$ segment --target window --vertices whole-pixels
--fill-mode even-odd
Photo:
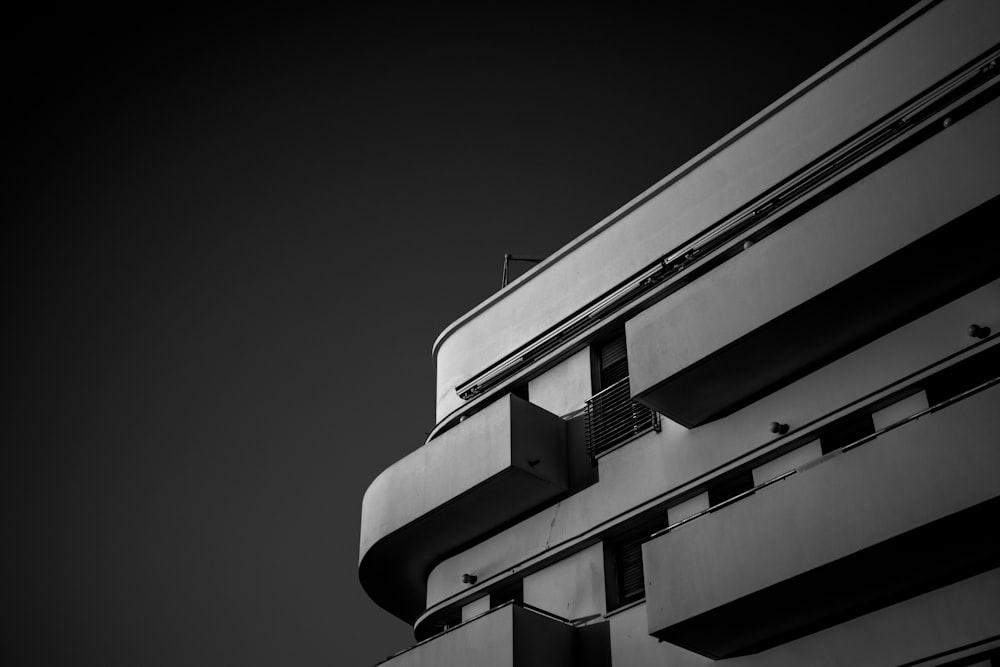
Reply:
[[[592,382],[598,392],[585,404],[585,438],[587,451],[592,461],[601,453],[609,450],[651,429],[660,430],[659,416],[652,409],[633,401],[630,396],[626,342],[624,333],[593,347]]]
[[[875,433],[875,427],[871,412],[862,412],[849,415],[834,422],[822,430],[820,434],[821,451],[824,455],[849,445]]]
[[[523,579],[504,584],[490,592],[490,608],[494,608],[506,603],[512,601],[518,604],[523,604]]]
[[[625,335],[622,334],[596,347],[598,375],[596,391],[603,390],[628,377],[627,351]]]
[[[607,606],[610,611],[645,597],[644,576],[641,545],[655,529],[662,527],[662,522],[654,526],[647,526],[638,531],[633,531],[626,536],[605,542],[605,582]]]
[[[665,510],[643,520],[637,526],[633,525],[608,539],[604,544],[605,578],[605,589],[608,610],[611,610],[645,598],[645,579],[642,555],[642,545],[653,533],[667,526],[668,518]]]
[[[619,546],[619,587],[621,604],[625,604],[645,597],[644,584],[644,574],[642,556],[642,539],[637,539]]]
[[[713,507],[754,488],[752,471],[748,470],[736,474],[730,475],[717,482],[712,486],[708,488],[709,506]]]
[[[929,405],[934,406],[963,393],[1000,375],[1000,346],[995,346],[944,370],[932,377],[926,387],[926,391]]]

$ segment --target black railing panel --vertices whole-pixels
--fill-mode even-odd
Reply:
[[[587,451],[592,460],[602,453],[649,430],[660,430],[659,414],[647,407],[631,400],[629,388],[629,378],[625,377],[586,401],[585,406],[585,439]]]

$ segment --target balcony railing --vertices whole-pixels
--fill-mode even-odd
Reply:
[[[853,169],[860,168],[868,159],[875,169],[880,163],[876,158],[885,151],[935,123],[938,129],[947,128],[951,122],[940,122],[944,112],[953,112],[991,82],[999,73],[1000,50],[995,49],[964,67],[792,174],[770,189],[706,228],[688,241],[601,295],[587,305],[455,388],[460,398],[468,401],[491,389],[590,328],[594,322],[604,321],[636,303],[662,283],[668,283],[668,293],[678,289],[688,281],[672,279],[715,254],[733,247],[753,238],[751,234],[761,235],[762,222],[787,213],[814,196],[828,197],[835,187],[844,187],[852,181],[839,179]]]
[[[585,441],[588,454],[593,462],[601,454],[633,438],[650,430],[660,431],[659,414],[644,405],[631,401],[628,376],[588,399],[585,404]]]
[[[599,613],[575,619],[568,619],[527,604],[509,601],[450,627],[378,662],[374,667],[415,667],[465,664],[474,664],[480,667],[495,665],[544,664],[548,667],[567,667],[571,665],[610,665],[610,655],[595,651],[592,641],[586,642],[581,634],[596,626],[607,628]],[[516,642],[533,647],[530,661],[515,657],[512,664],[509,653],[505,656],[503,651],[490,651],[490,646],[505,645],[512,648]],[[578,653],[584,650],[590,651],[585,662]],[[505,623],[504,614],[511,614]],[[536,652],[544,648],[541,656]]]
[[[860,438],[824,455],[818,459],[807,462],[760,483],[726,500],[666,526],[651,534],[648,539],[653,539],[672,531],[683,525],[707,515],[750,496],[768,486],[780,482],[793,475],[814,467],[842,454],[873,441],[884,434],[962,401],[980,392],[1000,384],[1000,377],[994,377],[956,395],[910,415]]]

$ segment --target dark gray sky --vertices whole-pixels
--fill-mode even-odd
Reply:
[[[607,9],[547,15],[497,6],[467,14],[397,13],[382,4],[365,11],[180,13],[174,10],[22,16],[7,26],[18,38],[7,42],[8,156],[6,265],[8,269],[8,412],[12,417],[5,491],[14,582],[7,601],[17,620],[7,629],[22,665],[367,665],[412,643],[409,629],[367,600],[356,579],[357,543],[362,492],[380,471],[421,444],[434,419],[431,344],[441,329],[498,288],[504,252],[545,256],[581,233],[895,16],[911,3],[764,3],[690,3],[659,16]]]

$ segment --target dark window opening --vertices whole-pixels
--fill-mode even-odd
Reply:
[[[604,542],[605,576],[605,590],[608,609],[612,610],[645,598],[645,580],[642,556],[642,545],[653,533],[667,526],[667,515],[662,513]]]
[[[871,413],[864,412],[862,413],[849,415],[834,422],[820,431],[820,438],[821,450],[824,455],[849,445],[875,433],[875,426]]]
[[[642,538],[619,545],[618,556],[619,565],[618,570],[619,579],[618,583],[620,594],[620,604],[626,604],[645,597],[643,564],[642,557]]]
[[[603,390],[628,377],[628,370],[626,340],[624,334],[622,334],[602,344],[597,348],[598,382],[597,391]]]
[[[630,394],[626,342],[624,333],[592,346],[592,383],[598,391],[585,404],[585,438],[587,453],[593,463],[598,455],[651,430],[660,431],[659,416],[648,407],[632,400]]]
[[[731,475],[717,482],[712,486],[708,488],[709,506],[713,507],[722,503],[740,494],[753,489],[754,485],[753,476],[751,471],[746,471]]]
[[[523,604],[523,580],[519,580],[499,586],[490,593],[490,608],[494,608],[499,606],[508,602],[514,602],[518,604]]]
[[[529,399],[529,387],[528,382],[524,382],[515,385],[511,387],[511,393],[516,396],[526,401],[530,400]]]
[[[462,622],[461,609],[458,608],[441,617],[438,622],[434,627],[434,631],[430,634],[436,634],[458,625]]]
[[[926,392],[929,406],[933,406],[948,400],[983,383],[1000,376],[1000,346],[994,346],[989,349],[950,367],[930,378],[926,387]]]

